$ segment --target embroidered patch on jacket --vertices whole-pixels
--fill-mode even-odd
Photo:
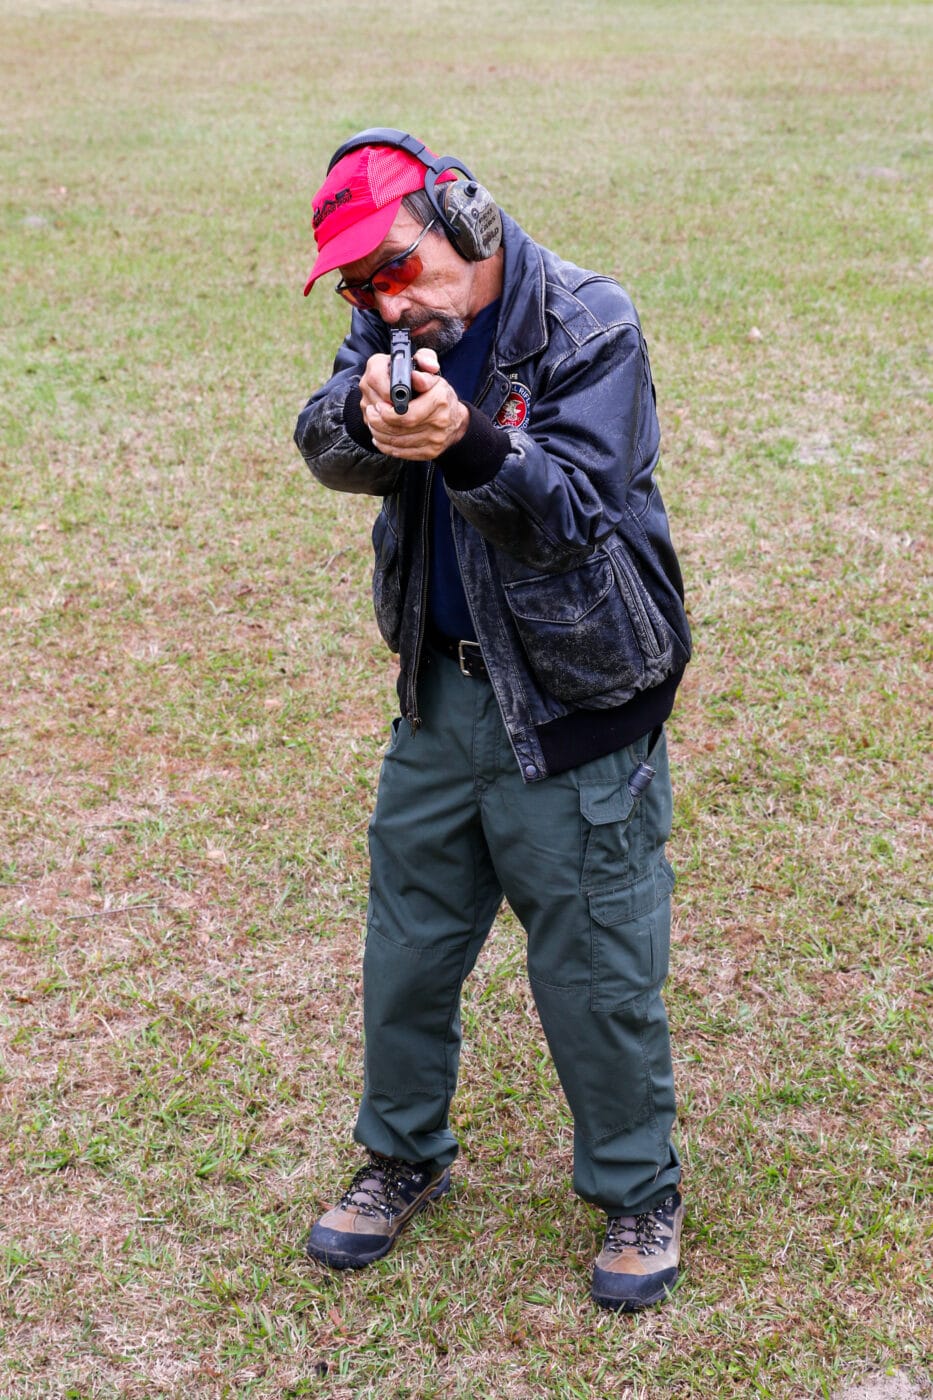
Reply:
[[[531,396],[530,390],[524,385],[516,381],[512,381],[509,395],[497,414],[495,420],[496,424],[504,429],[521,428],[530,412]]]

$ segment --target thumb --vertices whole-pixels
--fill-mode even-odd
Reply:
[[[414,356],[414,363],[416,368],[425,373],[437,375],[440,371],[439,358],[433,349],[425,347],[417,350]]]

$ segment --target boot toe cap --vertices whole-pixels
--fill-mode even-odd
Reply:
[[[636,1275],[607,1271],[596,1267],[593,1273],[592,1298],[600,1307],[621,1311],[636,1311],[664,1301],[673,1290],[678,1278],[678,1268],[674,1267],[651,1274]]]

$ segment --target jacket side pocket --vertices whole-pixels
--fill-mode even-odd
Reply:
[[[559,574],[541,574],[504,582],[505,597],[529,663],[541,684],[558,700],[588,708],[608,708],[622,704],[639,691],[664,679],[668,657],[658,636],[657,623],[664,624],[625,564],[601,548],[581,565]]]
[[[401,627],[402,598],[398,533],[390,514],[389,500],[395,505],[395,499],[391,497],[386,499],[373,527],[372,542],[375,556],[372,588],[375,617],[381,634],[392,652],[398,652]],[[393,508],[392,513],[397,521],[397,511]]]

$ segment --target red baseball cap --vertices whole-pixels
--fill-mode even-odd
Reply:
[[[388,146],[373,145],[352,150],[336,164],[312,199],[313,227],[318,254],[304,289],[306,297],[316,280],[324,274],[368,256],[379,246],[393,224],[404,196],[424,187],[426,168],[422,162],[400,149]],[[445,173],[440,180],[456,178]]]

